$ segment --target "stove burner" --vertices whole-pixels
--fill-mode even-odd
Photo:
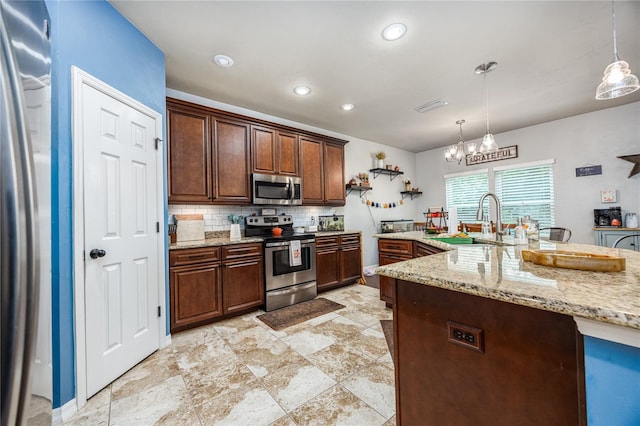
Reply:
[[[293,219],[291,215],[271,215],[267,216],[249,216],[245,218],[245,236],[257,236],[265,238],[265,243],[283,241],[302,240],[315,239],[315,235],[306,233],[302,234],[295,233],[293,227]],[[283,230],[281,236],[273,236],[272,231],[273,227],[279,227]]]

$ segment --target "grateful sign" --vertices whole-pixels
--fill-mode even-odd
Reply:
[[[495,151],[484,153],[480,153],[470,154],[466,156],[466,166],[502,160],[515,158],[519,157],[518,156],[517,144],[513,146],[499,148]]]

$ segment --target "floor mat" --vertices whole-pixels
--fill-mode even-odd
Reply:
[[[301,323],[308,320],[334,311],[346,307],[343,305],[324,298],[317,298],[312,300],[303,302],[283,308],[257,316],[260,320],[276,331]]]

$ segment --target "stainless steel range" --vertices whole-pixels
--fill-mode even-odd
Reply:
[[[316,271],[316,251],[314,234],[299,234],[294,232],[292,217],[288,215],[272,216],[249,216],[245,218],[245,236],[260,236],[264,238],[265,277],[266,296],[265,310],[270,311],[315,298],[317,294]],[[281,236],[273,236],[272,229],[277,227],[283,230]],[[291,249],[299,245],[297,256],[292,256]]]

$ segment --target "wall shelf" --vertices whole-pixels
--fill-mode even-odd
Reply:
[[[379,175],[384,174],[389,175],[391,181],[396,177],[399,175],[405,174],[403,172],[399,171],[392,170],[384,168],[374,168],[369,170],[373,175],[374,179],[378,177]]]
[[[352,191],[356,191],[360,192],[360,197],[361,197],[368,191],[373,189],[369,186],[355,185],[346,184],[346,195],[348,196]]]
[[[405,197],[410,196],[412,201],[415,197],[422,195],[422,192],[420,191],[401,191],[402,197],[402,199],[405,199]]]

